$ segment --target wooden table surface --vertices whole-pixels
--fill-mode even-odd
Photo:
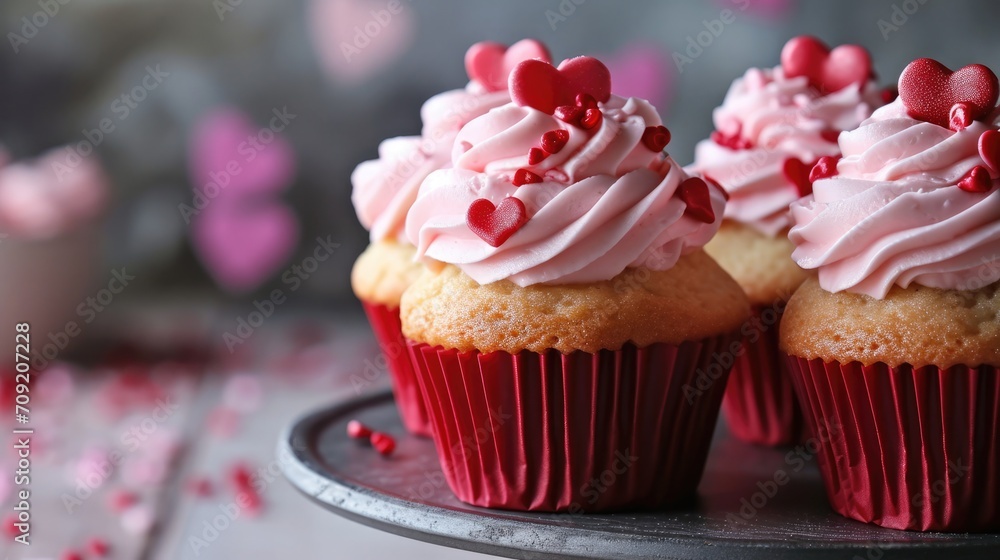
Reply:
[[[379,353],[362,316],[287,312],[270,318],[230,355],[218,333],[233,329],[240,310],[229,313],[210,306],[166,304],[127,308],[101,319],[104,342],[85,342],[105,349],[124,340],[142,341],[145,354],[161,352],[163,358],[136,364],[116,356],[56,364],[32,379],[31,427],[35,429],[31,445],[31,546],[12,542],[10,527],[17,487],[12,485],[15,460],[11,444],[0,453],[0,496],[3,530],[0,558],[27,559],[94,558],[101,542],[109,546],[108,559],[396,558],[429,559],[490,558],[483,555],[444,548],[377,531],[334,515],[303,498],[278,473],[274,452],[280,432],[298,415],[330,402],[388,386],[387,375],[360,384],[358,375]],[[177,346],[210,347],[218,359],[182,364],[172,363]],[[232,473],[241,468],[248,473],[261,507],[241,507],[237,499],[239,476]]]

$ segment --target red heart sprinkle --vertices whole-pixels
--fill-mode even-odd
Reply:
[[[548,154],[542,149],[537,147],[533,147],[529,150],[528,157],[528,163],[531,165],[535,165],[547,158],[549,154]]]
[[[864,48],[856,45],[842,45],[832,50],[816,38],[809,36],[800,36],[789,40],[781,51],[781,64],[787,77],[805,76],[811,85],[825,94],[839,91],[852,84],[863,84],[872,74],[870,55]]]
[[[949,128],[952,130],[957,132],[963,130],[972,124],[973,120],[972,115],[972,110],[966,103],[957,103],[951,107],[949,114]]]
[[[106,541],[98,537],[95,537],[88,540],[87,547],[90,553],[98,557],[106,557],[111,547]]]
[[[748,140],[743,139],[738,132],[732,135],[726,135],[719,131],[713,131],[710,136],[710,139],[718,145],[737,151],[742,150],[747,150],[753,147],[752,143]]]
[[[808,179],[811,184],[818,180],[828,178],[837,175],[837,164],[841,158],[838,156],[822,156],[817,162],[810,171]]]
[[[589,108],[584,111],[584,113],[580,121],[580,126],[585,129],[589,130],[597,126],[602,120],[603,116],[600,110],[596,108]]]
[[[576,95],[574,100],[576,105],[577,106],[585,109],[598,108],[597,100],[591,95],[586,93],[580,93]]]
[[[558,68],[539,60],[527,60],[519,63],[510,74],[509,85],[512,100],[519,106],[528,106],[551,115],[559,106],[574,104],[578,94],[590,94],[597,102],[606,102],[611,96],[611,80],[610,73],[605,65],[598,60],[590,57],[578,57],[562,61]]]
[[[926,57],[912,61],[901,73],[898,84],[899,93],[903,103],[911,117],[945,127],[949,126],[951,109],[957,103],[965,103],[969,108],[972,120],[979,120],[989,115],[996,105],[1000,88],[996,75],[986,66],[979,64],[968,65],[954,72],[935,60]]]
[[[466,222],[470,230],[493,247],[499,247],[528,221],[527,212],[523,202],[515,197],[507,197],[497,206],[487,199],[478,199],[471,204],[467,212]]]
[[[682,182],[678,188],[679,197],[687,205],[684,214],[704,223],[713,223],[715,220],[715,214],[711,204],[711,200],[708,185],[701,177],[691,177]]]
[[[974,193],[984,193],[988,192],[992,189],[993,183],[988,171],[985,167],[976,165],[964,175],[957,184],[959,188],[967,192]]]
[[[538,59],[548,63],[552,61],[547,48],[541,43],[531,39],[525,39],[508,47],[502,44],[493,42],[482,42],[472,45],[468,50],[465,57],[465,66],[470,79],[477,81],[483,85],[488,91],[501,91],[507,88],[509,75],[515,66],[522,61],[532,59]]]
[[[366,439],[370,437],[372,433],[372,430],[361,422],[357,420],[352,420],[348,422],[346,430],[349,437],[355,439]]]
[[[880,91],[880,98],[884,104],[888,104],[894,101],[898,97],[899,93],[896,87],[891,86],[885,88]]]
[[[654,152],[661,152],[669,143],[671,139],[671,135],[669,131],[664,125],[646,127],[640,141],[649,149]]]
[[[810,173],[815,163],[804,163],[799,159],[794,157],[785,159],[782,166],[782,172],[787,181],[797,188],[800,197],[804,197],[812,193],[812,186],[810,180]]]
[[[383,456],[388,456],[392,454],[396,447],[396,443],[393,437],[387,434],[379,432],[373,432],[370,438],[372,446]]]
[[[569,131],[562,129],[549,131],[543,134],[540,141],[541,148],[546,152],[550,154],[558,153],[565,146],[569,139]]]
[[[1000,172],[1000,131],[996,130],[988,130],[980,136],[978,144],[980,156],[989,168],[996,172]]]
[[[512,180],[512,184],[517,187],[527,184],[539,183],[543,181],[542,177],[524,168],[520,168],[515,173]]]
[[[836,129],[824,129],[820,134],[823,139],[835,144],[838,143],[841,131]]]
[[[554,112],[554,116],[559,119],[570,124],[578,125],[581,118],[584,113],[584,109],[581,108],[574,105],[563,105],[556,108]]]

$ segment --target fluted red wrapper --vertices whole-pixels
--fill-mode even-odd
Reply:
[[[783,353],[779,352],[778,341],[780,314],[771,306],[754,309],[754,315],[764,321],[763,326],[753,331],[743,339],[745,352],[737,357],[728,384],[722,407],[730,432],[740,439],[751,443],[774,446],[795,444],[804,440],[805,424]],[[775,316],[768,320],[768,312]]]
[[[812,439],[820,446],[817,458],[832,507],[846,517],[895,529],[950,531],[1000,531],[1000,375],[997,368],[957,366],[946,369],[928,367],[846,364],[790,357],[788,363],[813,433],[821,428],[829,435]]]
[[[683,502],[694,495],[702,473],[724,391],[728,369],[719,365],[738,343],[736,337],[720,337],[676,346],[657,344],[642,348],[629,345],[618,351],[560,353],[554,349],[544,353],[464,352],[410,342],[410,349],[434,428],[435,443],[447,482],[460,500],[478,506],[513,510],[587,512],[659,508]]]
[[[431,427],[421,391],[415,375],[402,331],[399,311],[398,307],[389,307],[385,305],[362,301],[364,309],[374,332],[377,341],[386,359],[391,377],[395,401],[404,426],[407,430],[415,435],[426,437],[431,437]]]

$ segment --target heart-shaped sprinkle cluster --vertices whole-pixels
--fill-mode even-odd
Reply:
[[[997,77],[989,68],[980,64],[968,65],[954,72],[933,59],[923,58],[912,61],[901,73],[898,84],[899,95],[909,115],[914,118],[948,128],[953,126],[953,117],[957,125],[987,118],[995,108],[1000,90]]]
[[[715,214],[711,204],[710,194],[708,184],[701,177],[692,177],[683,181],[678,188],[678,193],[679,197],[686,205],[684,214],[693,218],[701,222],[710,224],[715,221]]]
[[[741,126],[732,134],[726,134],[720,131],[713,131],[710,136],[711,141],[719,145],[735,151],[753,149],[753,143],[741,136]]]
[[[507,88],[509,75],[516,65],[526,60],[536,59],[546,63],[551,63],[551,58],[547,48],[541,42],[530,39],[525,39],[508,47],[502,44],[493,42],[482,42],[474,44],[467,52],[465,58],[465,66],[470,79],[480,83],[489,92],[501,91]]]
[[[512,99],[517,105],[531,107],[548,114],[554,114],[558,107],[576,105],[578,95],[587,94],[597,102],[607,102],[611,94],[611,77],[607,67],[597,59],[590,57],[577,57],[565,60],[557,67],[541,60],[525,60],[516,65],[510,74],[508,84]]]
[[[782,165],[782,172],[787,181],[797,188],[800,197],[805,197],[812,193],[812,184],[810,179],[810,175],[813,168],[818,162],[804,162],[797,158],[791,157],[785,159]]]
[[[572,105],[562,105],[557,107],[553,113],[555,117],[571,125],[588,130],[595,128],[602,121],[603,116],[594,97],[589,94],[581,93],[576,96]]]
[[[869,53],[862,47],[855,45],[843,45],[831,50],[819,40],[810,36],[799,36],[788,41],[782,50],[781,63],[785,76],[790,78],[804,76],[808,79],[809,84],[824,94],[834,93],[854,84],[863,85],[872,75],[872,67]]]
[[[493,247],[499,247],[527,222],[527,211],[522,201],[514,197],[507,197],[497,207],[488,199],[476,199],[467,210],[466,222],[470,230]]]

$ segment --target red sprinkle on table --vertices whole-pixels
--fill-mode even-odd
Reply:
[[[389,456],[395,451],[396,443],[393,437],[387,434],[380,432],[374,432],[371,436],[371,444],[382,456]]]
[[[355,439],[366,439],[370,437],[372,430],[361,422],[357,420],[352,420],[348,422],[346,429],[348,436]]]
[[[97,557],[101,557],[102,558],[107,556],[110,550],[110,546],[105,540],[98,537],[92,537],[87,544],[87,549],[89,553]]]

